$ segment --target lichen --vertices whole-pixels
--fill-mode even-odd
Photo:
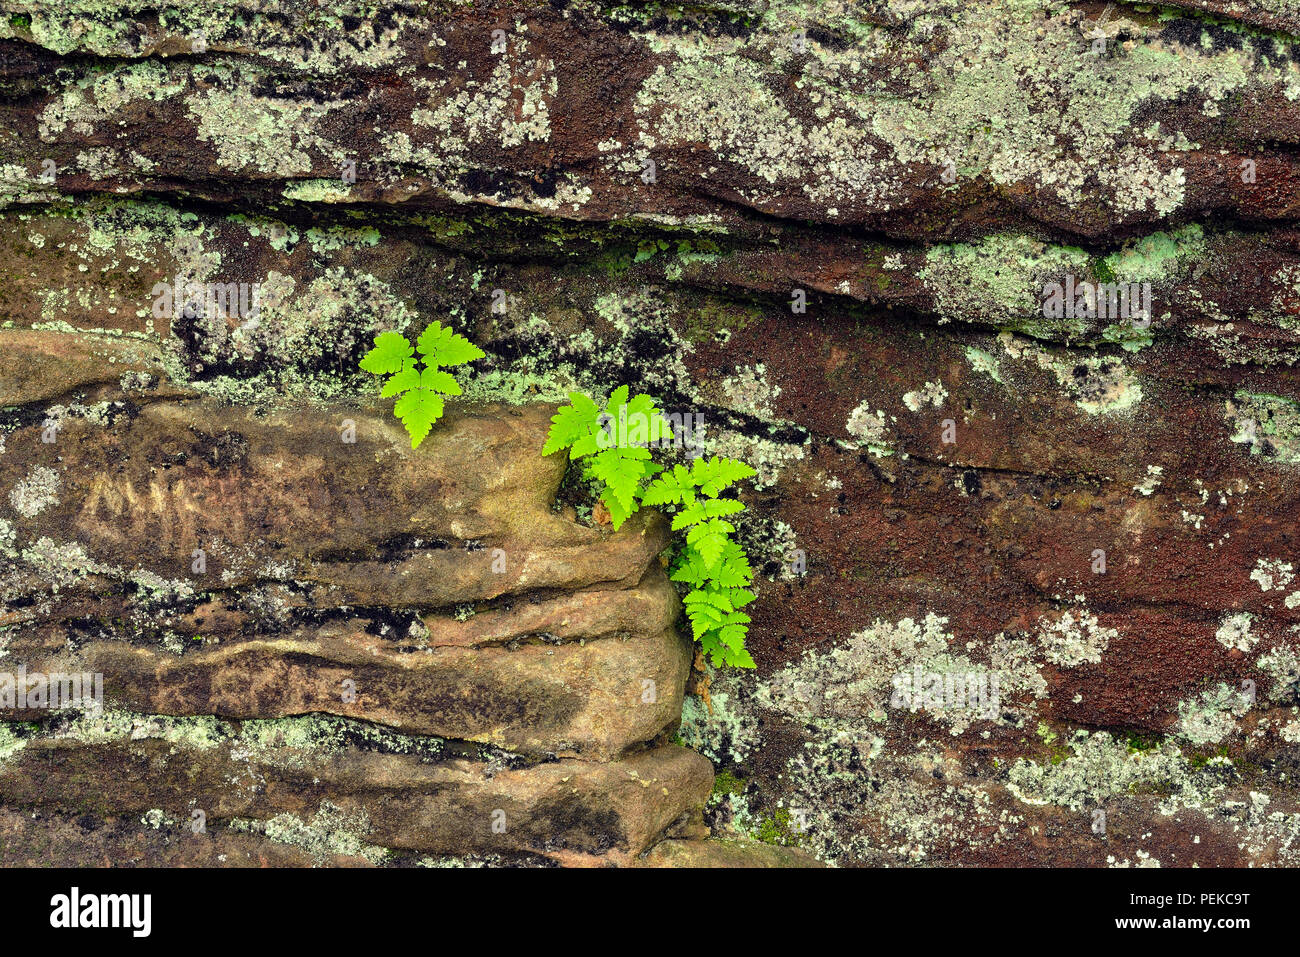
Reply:
[[[364,810],[347,811],[328,801],[324,801],[310,821],[305,821],[293,814],[284,813],[265,821],[252,821],[236,819],[231,822],[232,829],[264,834],[269,840],[303,849],[319,864],[326,863],[333,855],[359,856],[374,864],[381,863],[389,854],[387,849],[365,843],[364,838],[371,830],[370,818]]]
[[[1043,316],[1042,291],[1045,283],[1062,282],[1067,274],[1084,272],[1090,259],[1080,248],[1049,245],[1022,234],[999,234],[971,243],[935,246],[928,251],[920,277],[934,298],[941,321],[957,320],[994,326],[1038,338],[1067,341],[1087,336],[1091,326],[1086,319],[1048,319]]]
[[[1033,361],[1040,369],[1048,371],[1080,409],[1090,415],[1116,414],[1131,410],[1143,399],[1140,381],[1119,358],[1097,355],[1077,355],[1047,348],[1004,332],[998,339],[1006,351],[1013,359]]]
[[[1261,591],[1265,592],[1286,590],[1295,579],[1295,570],[1293,564],[1282,559],[1264,558],[1258,558],[1249,578],[1258,585]]]
[[[875,457],[883,458],[894,454],[886,416],[883,410],[872,411],[868,400],[864,400],[852,410],[845,425],[846,432],[855,439]]]
[[[1300,464],[1300,403],[1286,397],[1240,391],[1225,403],[1225,420],[1233,431],[1229,441],[1248,446],[1251,454],[1274,462],[1290,465]]]
[[[949,394],[941,381],[931,382],[927,381],[921,389],[905,393],[902,398],[903,405],[910,411],[916,413],[921,411],[925,405],[929,405],[935,408],[941,408]]]
[[[38,465],[33,467],[24,479],[15,484],[9,494],[10,505],[17,513],[25,518],[34,518],[47,508],[57,505],[59,500],[58,496],[61,486],[61,479],[57,472],[45,466]]]
[[[1144,787],[1156,787],[1168,790],[1179,803],[1197,805],[1223,785],[1216,779],[1203,783],[1179,750],[1170,744],[1156,750],[1133,752],[1108,733],[1077,730],[1067,743],[1071,753],[1065,761],[1040,763],[1021,757],[1008,770],[1008,788],[1020,800],[1034,805],[1052,804],[1078,811],[1086,807],[1096,807],[1111,799]]]
[[[1254,616],[1248,613],[1238,613],[1225,616],[1219,628],[1216,632],[1216,639],[1226,648],[1244,651],[1250,651],[1261,637],[1252,631]]]
[[[1192,698],[1179,703],[1177,731],[1179,736],[1193,745],[1217,744],[1236,731],[1238,718],[1247,711],[1251,703],[1248,697],[1225,683],[1221,682]]]
[[[707,701],[698,696],[687,696],[684,700],[679,735],[682,744],[705,755],[717,764],[730,765],[744,761],[761,745],[761,738],[757,717],[750,706],[753,691],[749,677],[711,672],[712,678]]]
[[[1071,668],[1087,663],[1099,663],[1109,643],[1118,636],[1118,630],[1102,626],[1096,616],[1082,609],[1076,619],[1074,611],[1067,610],[1058,616],[1047,616],[1040,620],[1036,638],[1047,660],[1062,667]]]

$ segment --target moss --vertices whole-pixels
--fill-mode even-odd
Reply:
[[[1163,746],[1163,736],[1156,734],[1129,732],[1126,737],[1126,745],[1130,753],[1141,753],[1157,751]]]
[[[1117,345],[1129,352],[1135,353],[1153,345],[1155,341],[1154,333],[1149,328],[1142,328],[1128,321],[1110,325],[1103,329],[1101,337],[1103,341]]]
[[[716,773],[712,793],[714,798],[729,794],[744,795],[746,784],[744,779],[724,770]]]
[[[698,304],[686,308],[680,326],[683,338],[694,344],[716,341],[725,341],[732,335],[757,325],[764,320],[761,308],[750,304],[735,302],[709,297]]]
[[[18,729],[8,723],[0,723],[0,763],[6,761],[25,747],[27,743],[27,736],[19,733]]]
[[[772,814],[761,819],[753,833],[753,837],[762,843],[780,846],[793,847],[804,844],[802,835],[796,832],[795,823],[789,811],[783,808],[777,808]]]

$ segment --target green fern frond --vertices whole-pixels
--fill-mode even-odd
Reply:
[[[395,332],[384,332],[375,337],[374,346],[360,362],[360,368],[364,371],[379,375],[399,372],[414,353],[414,349],[405,337]]]
[[[620,385],[602,404],[580,393],[569,394],[570,403],[556,410],[542,454],[547,455],[567,449],[571,460],[583,460],[584,475],[603,484],[602,496],[616,530],[641,505],[673,509],[672,530],[686,530],[686,541],[671,573],[671,580],[691,586],[683,601],[693,636],[715,666],[755,667],[744,645],[750,618],[739,610],[756,598],[749,589],[753,572],[742,547],[731,537],[737,529],[724,518],[745,510],[742,501],[717,497],[729,486],[758,474],[748,464],[729,458],[696,459],[689,467],[679,464],[667,470],[652,461],[648,446],[672,435],[669,424],[650,397],[641,393],[629,399],[629,387]]]
[[[692,479],[704,495],[715,498],[724,489],[737,482],[757,475],[756,471],[748,465],[738,460],[716,456],[710,459],[699,458],[694,461],[692,467]]]
[[[707,499],[686,508],[675,516],[672,525],[673,531],[692,525],[696,525],[713,518],[737,513],[744,510],[744,504],[736,500],[716,499]]]
[[[576,392],[569,395],[570,405],[562,406],[552,418],[552,425],[542,452],[544,456],[570,447],[581,438],[589,436],[600,414],[600,408],[591,398]]]
[[[649,396],[641,394],[629,399],[629,387],[619,386],[602,405],[580,393],[570,393],[570,405],[560,407],[552,418],[552,425],[542,452],[545,456],[568,448],[571,460],[585,459],[584,476],[603,483],[602,496],[615,531],[640,507],[645,481],[662,471],[662,466],[652,462],[651,450],[644,445],[624,442],[622,433],[630,431],[626,423],[636,423],[635,440],[663,434],[668,425]]]
[[[643,504],[656,506],[675,504],[693,505],[695,501],[695,484],[687,467],[679,464],[664,473],[648,487],[643,498]]]
[[[485,357],[485,353],[466,338],[456,333],[449,327],[444,327],[439,321],[433,321],[424,331],[417,340],[417,348],[427,364],[430,368],[460,365]]]
[[[485,357],[486,353],[465,338],[435,320],[421,333],[415,347],[400,333],[384,332],[375,337],[373,348],[359,361],[360,368],[375,375],[388,376],[381,388],[381,398],[398,397],[393,412],[402,422],[411,438],[412,448],[418,447],[444,412],[444,395],[462,395],[462,390],[455,378],[441,367],[460,365]],[[413,357],[418,348],[421,359]],[[422,359],[425,369],[418,368]]]

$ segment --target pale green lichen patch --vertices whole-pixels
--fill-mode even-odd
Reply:
[[[1144,496],[1150,497],[1162,483],[1164,470],[1163,466],[1147,466],[1145,477],[1137,484],[1133,486],[1133,491]]]
[[[1204,260],[1208,248],[1203,229],[1199,224],[1190,224],[1170,232],[1156,232],[1127,244],[1120,250],[1102,259],[1103,276],[1111,281],[1130,283],[1171,283],[1184,277],[1192,265]]]
[[[1077,355],[1059,350],[1052,350],[1004,332],[999,339],[1008,355],[1017,360],[1032,361],[1041,369],[1048,371],[1081,410],[1091,415],[1120,413],[1131,409],[1143,399],[1143,391],[1137,378],[1119,358],[1099,355]]]
[[[1103,627],[1095,616],[1083,608],[1076,617],[1075,611],[1068,610],[1058,615],[1046,616],[1040,620],[1036,638],[1046,659],[1054,664],[1070,669],[1086,663],[1099,663],[1110,642],[1119,636],[1118,629]]]
[[[892,446],[893,440],[884,410],[872,410],[868,401],[864,399],[850,414],[845,426],[845,431],[877,458],[887,457],[894,454]]]
[[[491,370],[472,374],[462,386],[464,396],[471,401],[496,401],[516,405],[533,402],[564,403],[571,392],[580,390],[579,373],[571,363],[539,371],[533,359],[523,357],[507,370]]]
[[[903,405],[912,413],[920,413],[926,405],[937,409],[942,407],[949,394],[941,381],[931,382],[927,381],[920,389],[905,393],[902,398]]]
[[[1293,703],[1300,692],[1300,653],[1295,646],[1289,643],[1283,643],[1276,646],[1267,653],[1259,658],[1258,664],[1271,681],[1268,695],[1271,700],[1278,703]]]
[[[192,716],[152,715],[108,708],[86,711],[44,733],[52,740],[66,739],[81,744],[116,743],[145,740],[162,741],[183,748],[203,751],[227,747],[233,759],[301,768],[305,759],[336,754],[359,742],[387,753],[409,753],[435,757],[441,753],[441,739],[407,735],[379,726],[328,715],[312,715],[239,721],[227,720],[208,715]]]
[[[45,465],[33,466],[25,478],[14,485],[8,496],[10,506],[23,518],[34,518],[47,508],[58,504],[61,481],[59,474]]]
[[[988,237],[973,243],[934,246],[926,253],[926,264],[919,275],[934,299],[941,322],[957,320],[997,326],[1038,338],[1067,341],[1085,337],[1092,327],[1087,319],[1048,319],[1043,314],[1044,285],[1065,282],[1067,275],[1085,275],[1091,258],[1079,248],[1049,245],[1024,235],[1004,234]]]
[[[897,862],[919,864],[976,846],[986,849],[1021,838],[1024,819],[996,801],[988,788],[962,780],[959,765],[941,743],[921,739],[907,755],[892,754],[883,738],[858,730],[832,731],[807,744],[787,762],[782,778],[787,789],[774,816],[789,839],[831,864],[847,860],[862,864]],[[774,829],[760,821],[755,829],[759,836]]]
[[[1225,617],[1216,633],[1216,640],[1226,648],[1247,651],[1251,650],[1261,637],[1253,632],[1254,616],[1248,613],[1236,613]]]
[[[219,746],[223,740],[223,722],[212,716],[182,717],[163,715],[146,715],[111,709],[85,711],[68,723],[62,725],[48,737],[55,740],[66,740],[86,745],[146,740],[158,740],[189,749],[208,750]]]
[[[12,524],[8,520],[0,519],[0,558],[12,559],[17,557],[17,551],[14,546],[16,541],[16,533]]]
[[[751,481],[753,489],[762,490],[774,486],[785,469],[805,458],[805,448],[811,441],[811,437],[801,444],[767,438],[761,435],[706,425],[704,431],[704,447],[706,454],[734,458],[744,461],[756,470],[757,474]],[[775,435],[779,433],[778,426],[769,426],[769,434]]]
[[[34,577],[54,594],[62,589],[76,585],[91,575],[116,573],[119,569],[97,561],[89,555],[81,544],[74,542],[59,543],[47,536],[42,536],[19,552],[19,560]]]
[[[751,676],[731,672],[718,674],[710,669],[712,677],[707,703],[697,696],[688,696],[684,699],[681,724],[678,732],[683,745],[704,754],[717,764],[728,764],[743,761],[762,744],[758,718],[749,705],[753,693]]]
[[[1004,714],[1015,712],[1008,699],[1028,693],[1038,697],[1044,690],[1041,677],[1032,665],[1021,640],[1000,636],[992,643],[987,664],[951,650],[956,641],[946,629],[947,619],[931,614],[920,622],[906,617],[895,623],[880,620],[827,651],[809,651],[800,661],[785,667],[759,686],[755,698],[763,706],[821,727],[872,729],[892,717],[925,709],[929,717],[948,724],[953,734],[960,734],[977,721],[1001,720]],[[920,680],[955,688],[957,675],[962,676],[961,702],[945,699],[940,707],[929,708]]]
[[[1028,181],[1066,207],[1101,205],[1107,216],[1167,215],[1182,206],[1187,178],[1178,153],[1196,147],[1177,129],[1156,129],[1154,148],[1131,137],[1142,109],[1191,98],[1204,116],[1219,116],[1233,93],[1261,87],[1290,90],[1292,80],[1286,55],[1264,60],[1251,48],[1176,47],[1162,39],[1163,26],[1146,19],[1113,18],[1133,38],[1108,57],[1092,57],[1081,29],[1084,13],[1069,7],[1050,8],[1035,0],[998,0],[933,10],[911,8],[895,31],[835,3],[818,9],[773,3],[757,28],[742,38],[693,36],[665,32],[640,34],[653,52],[666,56],[638,93],[639,139],[625,150],[612,152],[611,169],[633,173],[654,149],[698,142],[756,179],[746,198],[759,205],[776,200],[776,186],[795,184],[814,202],[885,209],[900,198],[912,164],[932,165],[935,189],[946,188],[938,173],[950,164],[959,176],[1011,187]],[[845,47],[807,38],[799,51],[791,46],[791,31],[820,23],[853,39]]]
[[[413,112],[412,121],[416,126],[431,127],[439,132],[443,156],[460,156],[487,140],[495,141],[503,148],[517,147],[528,141],[547,141],[550,137],[549,102],[559,90],[552,60],[523,57],[528,42],[517,38],[513,55],[501,57],[489,78],[482,82],[457,76],[448,76],[441,85],[427,81],[420,84],[430,90],[428,105]],[[422,159],[431,160],[435,154],[431,152]]]
[[[38,130],[43,142],[54,142],[70,127],[72,132],[80,136],[92,136],[98,126],[110,123],[128,103],[139,100],[157,102],[177,96],[185,90],[188,81],[184,72],[154,61],[122,64],[104,71],[96,71],[65,87],[60,97],[45,108],[39,119]]]
[[[808,196],[819,203],[849,192],[874,196],[880,192],[871,158],[878,152],[865,128],[844,115],[827,116],[821,124],[808,126],[796,119],[769,86],[775,70],[743,55],[746,42],[724,38],[647,35],[652,50],[672,53],[671,58],[656,68],[637,94],[636,108],[643,132],[627,153],[615,153],[608,163],[613,173],[639,174],[655,148],[662,143],[700,141],[724,159],[736,164],[769,186],[795,179]],[[782,52],[770,36],[749,41],[775,58]],[[763,202],[767,194],[760,187],[751,193],[752,200]]]
[[[188,115],[195,125],[199,139],[208,143],[215,152],[217,164],[234,172],[257,172],[282,177],[292,177],[310,173],[313,168],[312,152],[323,154],[340,163],[344,158],[344,152],[327,141],[317,131],[323,118],[344,105],[338,101],[315,102],[311,100],[285,99],[260,95],[245,86],[230,83],[225,88],[214,85],[187,98]]]
[[[28,291],[40,305],[40,321],[31,325],[63,331],[79,326],[102,335],[155,331],[155,285],[189,281],[206,282],[220,270],[222,258],[212,241],[216,231],[195,214],[158,201],[129,201],[98,198],[85,200],[74,206],[49,206],[36,215],[44,238],[42,257],[50,266],[39,270],[11,262],[4,281],[22,291]],[[0,229],[21,230],[21,221],[0,223]]]
[[[1248,446],[1252,455],[1257,455],[1268,460],[1289,465],[1300,464],[1300,403],[1287,397],[1239,391],[1234,398],[1225,402],[1225,419],[1232,431],[1230,441]]]
[[[383,331],[405,332],[415,319],[415,313],[386,282],[367,274],[353,274],[341,267],[328,269],[299,292],[294,278],[272,270],[261,287],[260,306],[255,321],[242,323],[231,332],[224,321],[210,326],[201,357],[206,361],[236,358],[274,367],[297,366],[301,368],[331,367],[345,374],[351,373],[350,362]]]
[[[157,53],[201,53],[220,50],[248,51],[305,70],[326,75],[358,68],[376,68],[396,62],[408,34],[427,38],[429,21],[403,10],[380,9],[365,0],[348,0],[305,8],[294,0],[210,0],[202,4],[159,4],[143,22],[138,4],[109,0],[59,0],[55,2],[12,0],[7,9],[19,12],[0,20],[0,35],[35,43],[61,55],[80,51],[106,57],[135,58]]]
[[[1060,762],[1040,763],[1023,758],[1017,760],[1008,771],[1008,787],[1015,796],[1029,804],[1052,804],[1078,811],[1088,807],[1098,807],[1110,799],[1145,788],[1167,789],[1177,803],[1196,804],[1223,785],[1217,780],[1202,783],[1180,750],[1170,744],[1156,750],[1133,751],[1106,732],[1089,733],[1080,729],[1067,741],[1072,754]]]
[[[364,839],[372,830],[369,815],[363,810],[348,811],[326,800],[309,822],[291,814],[280,814],[266,821],[249,821],[237,819],[231,822],[232,829],[264,834],[270,840],[300,848],[310,854],[318,864],[326,862],[335,855],[362,857],[373,864],[381,863],[388,855],[388,849],[367,844]]]
[[[302,202],[331,204],[352,202],[352,187],[341,180],[310,179],[293,182],[282,190],[282,194],[286,199]]]
[[[766,419],[773,418],[773,402],[781,393],[781,388],[768,380],[766,367],[762,362],[752,366],[739,366],[733,375],[722,379],[720,387],[729,409]]]
[[[1300,331],[1300,265],[1289,264],[1278,270],[1273,277],[1273,282],[1277,290],[1268,309],[1252,311],[1251,319],[1292,331]]]
[[[1221,682],[1192,698],[1179,703],[1177,731],[1179,736],[1195,746],[1218,744],[1236,731],[1238,718],[1249,709],[1252,700],[1240,691]]]
[[[122,115],[135,103],[166,103],[183,98],[186,122],[192,123],[198,138],[212,151],[216,165],[232,171],[290,177],[309,175],[319,158],[337,166],[347,158],[344,152],[321,135],[321,122],[343,105],[340,101],[271,96],[262,93],[264,71],[245,63],[239,70],[223,64],[143,62],[118,64],[74,81],[40,114],[39,131],[44,142],[55,142],[68,130],[86,138],[112,130],[120,138],[124,153],[102,151],[89,158],[95,175],[149,172],[153,161],[134,152],[130,132],[119,129]]]
[[[964,354],[972,370],[977,373],[987,376],[999,384],[1005,384],[1000,371],[997,361],[993,355],[985,351],[969,345],[964,350]]]
[[[1264,558],[1258,558],[1249,578],[1256,583],[1262,592],[1279,591],[1285,591],[1295,579],[1295,569],[1292,563],[1282,559]]]
[[[161,605],[170,605],[187,600],[195,594],[192,582],[182,579],[166,579],[152,571],[138,569],[129,573],[126,577],[133,589],[131,602],[145,607]]]
[[[59,192],[51,188],[49,183],[41,179],[42,171],[30,171],[24,166],[16,164],[0,163],[0,208],[16,205],[57,202],[62,198]]]

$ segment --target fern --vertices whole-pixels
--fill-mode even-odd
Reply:
[[[757,473],[749,465],[731,458],[696,459],[689,468],[680,464],[651,483],[642,499],[645,504],[678,507],[672,523],[673,530],[686,530],[686,547],[677,560],[671,578],[693,586],[684,601],[694,636],[715,666],[755,667],[744,643],[751,618],[738,610],[753,601],[755,596],[749,589],[753,574],[743,549],[730,537],[736,530],[724,517],[744,510],[743,502],[717,497],[728,487]]]
[[[414,348],[404,335],[394,332],[384,332],[375,337],[373,348],[359,361],[362,371],[388,377],[381,388],[381,398],[398,396],[393,412],[402,422],[411,438],[412,449],[418,447],[444,412],[444,396],[463,394],[459,384],[443,367],[460,365],[484,357],[485,353],[464,337],[435,320],[420,335]],[[418,368],[422,359],[425,368]],[[420,358],[414,358],[417,350]]]
[[[644,481],[661,472],[663,467],[653,462],[649,448],[642,445],[624,445],[617,442],[620,423],[647,423],[639,432],[644,434],[646,442],[655,441],[669,434],[669,425],[649,397],[642,394],[628,399],[629,388],[624,385],[613,392],[602,408],[590,398],[579,393],[570,394],[571,405],[561,407],[554,418],[542,455],[549,455],[568,447],[571,461],[584,460],[584,477],[603,483],[602,499],[609,511],[612,524],[616,531],[638,509]]]
[[[743,462],[727,458],[697,459],[688,467],[680,464],[667,471],[653,462],[646,445],[610,441],[611,424],[617,440],[627,431],[649,444],[669,434],[669,425],[649,397],[641,394],[629,400],[627,386],[616,389],[602,406],[582,393],[571,393],[570,404],[558,409],[542,452],[545,456],[568,448],[571,461],[583,460],[585,477],[603,482],[602,496],[616,530],[641,505],[673,508],[672,530],[686,532],[685,543],[672,568],[671,579],[691,586],[683,601],[694,637],[715,666],[755,667],[744,645],[751,619],[740,609],[752,602],[752,571],[743,549],[732,538],[736,528],[725,518],[745,510],[741,501],[719,497],[727,488],[757,473]],[[639,430],[624,430],[627,421],[644,426]]]

